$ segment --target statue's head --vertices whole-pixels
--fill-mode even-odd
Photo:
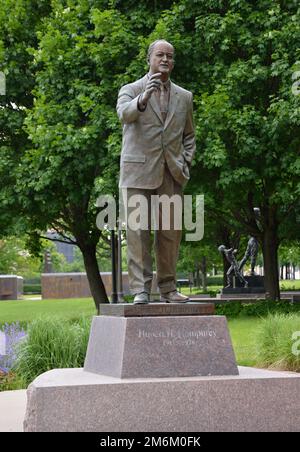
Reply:
[[[156,73],[161,72],[165,79],[169,77],[174,67],[174,58],[175,50],[172,44],[167,41],[163,39],[159,39],[150,44],[147,55],[147,61],[150,67],[150,73]]]
[[[249,235],[249,242],[256,242],[257,240],[255,236],[251,235]]]
[[[224,252],[226,249],[227,248],[223,245],[220,245],[218,248],[218,250],[221,254],[224,253]]]

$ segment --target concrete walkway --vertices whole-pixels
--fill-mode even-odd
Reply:
[[[0,392],[0,432],[23,432],[23,423],[25,415],[26,405],[27,399],[26,394],[26,390],[19,390],[15,391],[8,391]]]

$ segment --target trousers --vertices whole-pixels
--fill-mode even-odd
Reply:
[[[182,187],[173,178],[165,162],[164,174],[162,184],[155,189],[122,188],[123,199],[127,224],[127,259],[130,291],[133,295],[144,291],[150,294],[153,276],[153,268],[152,247],[154,237],[154,248],[156,264],[157,283],[161,294],[176,290],[176,266],[182,234],[181,220],[182,212],[178,206],[179,200],[182,207]],[[130,202],[130,200],[139,200],[139,207],[144,206],[140,211],[139,221],[132,225],[132,218],[136,219],[138,215],[136,211],[137,207]],[[166,204],[156,202],[157,197],[161,197],[166,194]],[[166,229],[164,220],[169,220],[169,224]],[[169,202],[168,209],[168,201],[173,196],[174,202]]]

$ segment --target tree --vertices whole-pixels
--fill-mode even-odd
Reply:
[[[38,33],[38,47],[30,49],[35,64],[36,82],[33,92],[35,98],[33,108],[27,110],[26,130],[33,146],[26,151],[18,171],[17,196],[26,215],[27,224],[32,233],[32,244],[36,245],[37,238],[49,227],[57,231],[64,241],[77,245],[81,250],[91,290],[97,309],[100,303],[109,302],[100,274],[96,255],[97,245],[104,232],[96,227],[96,218],[99,211],[95,204],[99,194],[118,193],[117,185],[121,144],[121,129],[115,110],[118,89],[128,80],[128,66],[132,72],[141,67],[137,37],[148,30],[141,27],[147,19],[140,15],[127,16],[121,12],[122,2],[119,9],[109,8],[112,2],[100,1],[91,2],[84,0],[78,4],[53,0],[52,12],[44,21]],[[145,8],[137,9],[140,14]]]
[[[234,2],[210,0],[194,2],[188,0],[178,2],[171,11],[167,12],[157,28],[164,27],[170,35],[180,33],[181,41],[177,58],[191,72],[187,76],[182,72],[180,77],[185,77],[185,86],[190,86],[195,94],[197,143],[198,148],[192,174],[198,179],[194,186],[204,190],[213,201],[210,206],[221,223],[229,225],[241,234],[252,234],[258,238],[263,249],[266,289],[271,299],[280,298],[278,274],[278,247],[282,239],[286,237],[292,222],[294,233],[299,236],[299,226],[294,223],[295,210],[299,210],[300,174],[300,114],[300,97],[292,92],[292,75],[296,69],[295,61],[300,60],[300,9],[296,2],[282,1],[271,5],[268,1],[244,1]],[[258,222],[255,212],[256,206],[261,210]]]
[[[269,1],[181,0],[160,4],[153,2],[82,0],[79,5],[71,0],[35,2],[5,0],[1,20],[8,19],[0,38],[0,51],[10,72],[9,92],[14,93],[0,112],[2,160],[0,164],[0,174],[3,178],[0,196],[2,224],[22,215],[22,224],[32,235],[31,245],[36,245],[36,239],[50,226],[81,248],[96,307],[107,299],[96,259],[96,247],[102,235],[95,225],[97,196],[102,193],[117,193],[121,130],[115,111],[116,96],[120,86],[142,75],[145,69],[145,52],[149,43],[155,38],[165,38],[174,44],[176,51],[175,81],[194,92],[198,149],[192,170],[192,181],[187,187],[206,194],[206,207],[216,219],[216,237],[230,237],[232,228],[237,237],[246,233],[257,235],[263,249],[267,290],[271,298],[279,298],[277,250],[281,240],[293,235],[294,240],[299,239],[299,230],[295,220],[300,209],[299,200],[299,140],[299,98],[291,90],[293,74],[300,56],[299,8],[295,1],[282,0],[271,6]],[[255,215],[254,207],[259,207],[261,215],[258,222]],[[20,214],[11,216],[12,208]],[[26,129],[22,127],[26,115]]]
[[[15,170],[20,163],[21,158],[29,144],[28,136],[23,129],[23,125],[26,114],[26,108],[30,108],[33,104],[33,97],[31,91],[34,85],[34,74],[31,69],[32,56],[27,53],[27,47],[37,45],[36,31],[42,19],[49,11],[49,1],[41,0],[37,1],[15,0],[2,0],[0,12],[0,71],[5,75],[6,92],[0,96],[0,227],[0,236],[11,235],[14,228],[22,229],[21,214],[21,207],[18,203],[15,195],[16,175]]]
[[[28,274],[32,274],[40,271],[41,264],[41,260],[30,255],[25,248],[25,242],[23,238],[7,237],[7,238],[0,240],[0,274],[17,274],[21,276],[25,276]]]
[[[281,243],[279,250],[279,258],[281,270],[281,279],[283,279],[283,267],[286,266],[286,279],[295,279],[295,270],[296,266],[299,266],[300,262],[300,241],[290,241],[285,242]]]
[[[216,40],[212,44],[205,36],[202,42],[208,51],[216,53],[216,83],[213,93],[203,93],[199,110],[199,138],[205,142],[205,151],[200,161],[209,173],[217,172],[216,188],[225,193],[226,200],[225,205],[235,220],[249,233],[257,237],[262,247],[264,260],[266,290],[272,299],[280,299],[278,271],[278,246],[283,237],[285,223],[291,220],[291,213],[297,207],[300,187],[299,180],[299,154],[300,136],[299,99],[291,92],[291,77],[295,62],[299,54],[300,32],[298,24],[300,16],[299,8],[284,2],[270,9],[268,2],[262,2],[257,10],[258,5],[250,6],[248,2],[241,2],[223,15],[221,11],[214,17],[204,16],[198,20],[199,31],[205,27],[209,35],[213,30],[213,24],[219,23],[215,35]],[[257,222],[254,207],[260,208],[260,216]]]
[[[33,146],[24,156],[20,170],[18,187],[19,197],[27,213],[28,224],[40,237],[43,231],[50,227],[57,231],[65,241],[77,245],[82,253],[92,294],[97,308],[100,304],[108,301],[104,285],[99,275],[99,269],[96,257],[96,247],[102,233],[96,226],[96,210],[95,203],[100,191],[96,189],[95,180],[114,169],[117,174],[117,153],[108,155],[107,134],[113,116],[112,93],[113,86],[105,83],[102,77],[108,69],[110,58],[110,51],[120,52],[121,46],[127,36],[125,26],[123,35],[118,33],[122,26],[121,18],[114,23],[115,32],[109,43],[103,43],[100,24],[98,31],[96,23],[103,22],[104,18],[100,11],[90,10],[88,0],[66,8],[59,2],[53,2],[53,12],[45,22],[43,28],[39,33],[39,49],[31,49],[36,65],[36,85],[33,92],[35,97],[34,108],[27,112],[26,126],[28,134]],[[109,14],[105,19],[109,22]],[[112,69],[109,76],[113,76]]]

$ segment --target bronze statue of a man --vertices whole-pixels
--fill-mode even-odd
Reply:
[[[149,202],[152,195],[182,196],[183,187],[189,179],[189,170],[195,150],[195,142],[193,120],[193,104],[192,93],[173,83],[169,78],[174,66],[174,46],[165,40],[158,40],[149,45],[148,56],[149,72],[142,78],[121,88],[118,98],[117,111],[123,127],[123,136],[120,171],[120,181],[119,185],[122,189],[127,218],[130,213],[129,199],[136,195],[145,197]],[[171,226],[167,231],[160,227],[155,232],[155,245],[157,281],[161,296],[161,301],[174,303],[185,302],[189,299],[176,291],[176,265],[182,232],[174,227],[174,210],[170,209]],[[152,282],[151,231],[150,225],[146,230],[140,228],[134,229],[127,226],[127,244],[129,281],[131,292],[135,295],[134,303],[148,303]],[[159,208],[159,218],[163,214]],[[150,211],[145,215],[151,215]]]
[[[245,253],[243,258],[240,262],[239,265],[239,269],[240,273],[242,271],[245,264],[248,260],[250,257],[251,270],[250,276],[255,276],[255,269],[256,261],[258,253],[259,246],[258,242],[256,238],[250,235],[249,239]]]
[[[223,245],[219,245],[218,249],[221,254],[225,255],[226,259],[230,264],[230,266],[227,272],[227,286],[224,288],[228,288],[233,287],[233,276],[237,277],[240,281],[240,282],[244,284],[244,288],[248,288],[248,282],[247,282],[242,274],[239,269],[239,265],[236,258],[237,250],[238,249],[231,248],[227,248]]]

